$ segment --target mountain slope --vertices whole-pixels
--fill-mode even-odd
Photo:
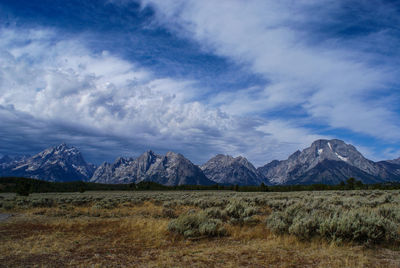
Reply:
[[[348,178],[353,177],[360,179],[361,178],[364,183],[377,183],[381,181],[374,176],[363,171],[342,161],[338,161],[330,160],[325,159],[314,167],[303,174],[299,176],[294,177],[290,182],[290,184],[330,184],[337,184],[341,181],[346,181]]]
[[[51,181],[75,181],[80,180],[87,181],[92,175],[95,168],[93,165],[86,163],[78,149],[74,147],[70,147],[63,143],[57,146],[49,148],[29,158],[24,158],[10,162],[6,165],[2,164],[1,176],[16,176],[36,178]]]
[[[391,160],[381,161],[382,162],[388,162],[392,164],[400,165],[400,156],[399,158]]]
[[[254,166],[245,158],[240,156],[235,158],[231,156],[227,155],[218,154],[205,163],[201,168],[205,175],[211,180],[217,183],[222,184],[254,185],[259,185],[263,182],[262,177],[258,172]]]
[[[298,151],[291,155],[287,160],[279,161],[274,161],[262,167],[258,168],[259,172],[272,183],[277,184],[293,184],[326,183],[335,184],[350,177],[355,177],[361,180],[365,183],[389,181],[390,180],[400,180],[400,166],[383,161],[376,163],[365,158],[355,147],[340,140],[334,139],[332,140],[318,140],[312,143],[312,145],[302,151]]]

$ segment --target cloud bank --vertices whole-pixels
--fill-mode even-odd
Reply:
[[[286,146],[287,140],[280,128],[284,127],[286,134],[301,136],[304,143],[308,143],[316,137],[303,129],[294,128],[289,124],[276,120],[269,121],[251,118],[245,118],[223,112],[219,109],[200,102],[196,100],[202,93],[194,81],[185,81],[164,77],[155,77],[152,72],[113,55],[106,51],[98,54],[93,53],[82,45],[84,40],[63,40],[55,41],[56,34],[50,30],[3,30],[0,34],[1,59],[0,114],[4,127],[1,134],[2,142],[9,144],[5,151],[15,148],[35,150],[47,143],[62,140],[76,144],[89,151],[92,146],[102,152],[98,154],[104,158],[108,152],[114,156],[118,150],[127,155],[136,155],[149,148],[162,151],[176,150],[201,163],[217,151],[233,154],[245,153],[261,163],[265,162],[269,151],[281,150],[282,157],[299,145],[297,141],[291,146]],[[35,144],[21,144],[21,140],[7,141],[12,132],[17,133]]]
[[[76,2],[62,10],[63,20],[49,27],[50,19],[46,14],[40,19],[33,4],[28,13],[18,13],[19,7],[13,7],[17,23],[5,23],[0,30],[0,154],[35,152],[64,141],[79,147],[90,161],[112,160],[119,155],[132,156],[149,149],[164,153],[169,150],[180,152],[199,165],[217,153],[245,156],[256,165],[262,165],[274,159],[283,159],[296,150],[304,148],[317,138],[340,138],[357,146],[367,156],[374,159],[397,158],[400,154],[400,112],[398,105],[400,99],[399,72],[397,67],[400,62],[400,33],[393,25],[400,22],[398,11],[392,4],[372,1],[246,1],[142,0],[139,8],[135,1],[129,1],[99,1],[99,6],[91,4],[80,6]],[[112,20],[92,14],[107,14],[109,9]],[[48,13],[61,12],[55,3]],[[78,22],[90,21],[81,29]],[[35,15],[24,20],[24,14]]]

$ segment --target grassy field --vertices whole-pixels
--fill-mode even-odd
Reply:
[[[199,191],[165,192],[101,192],[32,194],[26,198],[12,194],[0,194],[0,212],[14,215],[0,224],[0,267],[43,266],[57,267],[77,266],[186,267],[389,267],[400,267],[400,191],[342,191],[271,193],[251,193]]]

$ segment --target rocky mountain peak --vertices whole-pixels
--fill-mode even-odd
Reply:
[[[62,151],[67,150],[72,148],[70,147],[65,143],[62,143],[60,144],[59,145],[54,147],[57,151]]]
[[[315,159],[319,163],[325,160],[341,161],[354,163],[366,160],[357,150],[354,146],[345,143],[344,141],[336,139],[328,140],[321,139],[313,142],[311,146],[303,150],[300,157],[307,158],[308,161],[314,162]]]
[[[186,166],[190,166],[194,165],[191,161],[184,157],[182,154],[173,152],[167,152],[165,156],[162,161],[165,167],[177,167],[180,165],[182,165],[182,167]]]
[[[315,141],[311,144],[311,148],[312,147],[322,148],[329,147],[329,149],[331,149],[336,146],[341,145],[345,145],[347,144],[343,141],[338,139],[333,139],[329,140],[325,139],[319,139]]]
[[[63,144],[48,148],[37,154],[29,158],[22,158],[18,161],[14,161],[13,165],[2,171],[3,174],[15,176],[24,176],[52,181],[88,180],[94,172],[95,166],[87,163],[86,162],[80,152],[77,148],[68,146],[64,142]]]
[[[204,164],[200,167],[203,171],[206,176],[211,180],[221,184],[235,184],[258,185],[263,182],[259,174],[256,169],[245,157],[239,156],[235,158],[229,155],[219,154],[209,160]]]
[[[249,162],[247,158],[241,156],[237,156],[239,157],[234,158],[233,162],[237,162],[240,165],[244,166],[253,172],[257,172],[255,167]]]
[[[121,166],[126,165],[131,161],[133,160],[128,158],[122,157],[118,157],[114,162],[113,164],[116,166]]]
[[[165,156],[168,158],[183,158],[183,154],[182,156],[181,154],[170,151],[168,151]]]
[[[341,140],[335,139],[329,140],[321,139],[313,142],[310,147],[306,148],[302,151],[298,151],[293,154],[286,160],[280,161],[273,164],[268,164],[258,169],[264,176],[268,178],[274,183],[288,183],[289,181],[304,177],[310,171],[317,167],[320,169],[325,168],[330,165],[333,166],[340,167],[341,171],[334,171],[337,172],[343,172],[347,164],[349,167],[347,170],[355,170],[350,168],[353,167],[361,171],[358,174],[362,173],[376,175],[380,172],[380,168],[373,162],[363,157],[361,153],[352,145],[348,144]],[[345,165],[339,164],[336,163],[345,163]],[[335,176],[340,176],[336,174]]]
[[[78,161],[84,161],[82,156],[79,150],[76,148],[72,146],[68,146],[67,144],[63,143],[62,144],[46,149],[39,153],[33,156],[32,158],[37,159],[41,159],[56,158],[62,160],[67,160],[78,159]]]

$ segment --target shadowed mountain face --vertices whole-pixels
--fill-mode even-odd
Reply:
[[[13,164],[18,162],[25,161],[29,158],[31,157],[29,156],[10,156],[6,155],[1,158],[0,159],[0,167],[4,167],[9,166]]]
[[[119,158],[112,164],[104,163],[96,170],[91,180],[92,182],[113,183],[137,183],[143,181],[151,181],[166,185],[210,185],[214,183],[205,176],[199,167],[194,164],[180,154],[169,152],[164,156],[157,155],[151,151],[149,151],[134,159],[130,158],[130,159]]]
[[[205,175],[211,180],[217,183],[222,184],[254,185],[259,185],[263,182],[262,176],[258,172],[254,166],[245,158],[240,156],[235,158],[231,157],[233,156],[219,154],[212,158],[203,165],[201,167]]]
[[[342,161],[326,160],[321,161],[316,166],[304,173],[290,181],[290,184],[337,184],[341,181],[346,181],[348,178],[353,177],[358,179],[361,178],[364,183],[376,183],[381,181],[375,177],[361,170]]]
[[[49,181],[76,181],[80,180],[85,181],[91,177],[95,169],[96,166],[86,163],[78,149],[74,147],[70,147],[65,144],[61,144],[58,146],[49,148],[31,157],[27,158],[23,157],[19,158],[2,158],[2,163],[0,164],[1,170],[0,172],[1,176],[21,176],[41,179]]]
[[[0,165],[4,165],[3,164],[5,165],[11,163],[13,160],[13,158],[12,158],[7,155],[6,155],[1,158],[0,159]]]
[[[287,160],[279,161],[274,161],[262,167],[258,168],[259,172],[272,183],[277,184],[304,184],[319,183],[336,184],[351,177],[354,177],[361,180],[365,183],[369,183],[400,180],[400,165],[396,164],[396,160],[392,161],[388,161],[374,162],[365,158],[357,151],[355,147],[340,140],[335,139],[331,140],[318,140],[312,143],[312,145],[302,151],[298,151],[291,155]]]

